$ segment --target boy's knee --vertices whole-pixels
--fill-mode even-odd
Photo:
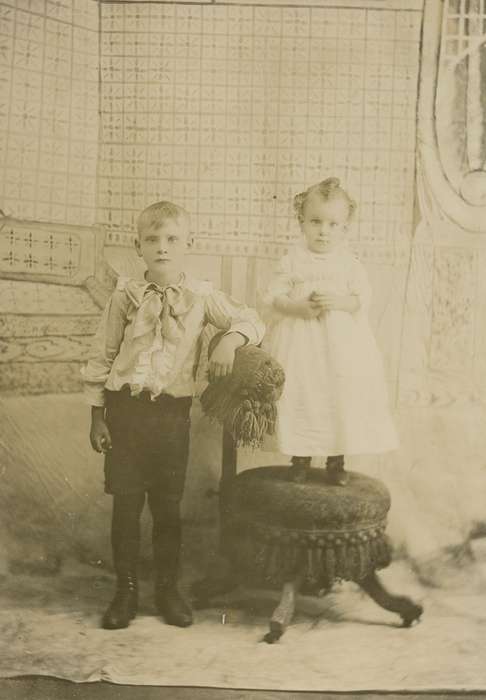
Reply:
[[[151,509],[154,514],[169,517],[179,517],[180,513],[180,506],[183,495],[162,493],[149,494],[149,501]]]

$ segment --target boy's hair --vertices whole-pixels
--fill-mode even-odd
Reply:
[[[338,178],[331,177],[319,183],[311,186],[303,192],[295,195],[293,203],[297,219],[301,222],[303,221],[305,205],[307,200],[311,195],[316,194],[320,195],[324,200],[328,200],[341,197],[345,200],[349,208],[349,219],[351,219],[357,207],[356,203],[341,186]]]
[[[140,214],[137,220],[137,231],[139,236],[145,231],[159,228],[166,219],[184,219],[188,223],[190,218],[188,212],[180,206],[167,201],[161,201],[153,204],[145,208]]]

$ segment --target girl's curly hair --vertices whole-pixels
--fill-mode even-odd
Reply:
[[[294,210],[299,221],[303,220],[305,205],[308,198],[314,194],[319,194],[324,200],[328,200],[341,197],[347,202],[349,209],[349,220],[353,217],[357,207],[356,203],[341,186],[339,178],[331,177],[316,184],[311,186],[303,192],[295,195],[293,202]]]

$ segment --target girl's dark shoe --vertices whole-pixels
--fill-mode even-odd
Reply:
[[[339,455],[337,456],[328,457],[326,463],[326,474],[328,483],[333,485],[344,486],[348,483],[348,475],[344,468],[344,456]]]
[[[138,588],[135,576],[127,576],[118,580],[117,590],[113,599],[105,613],[102,620],[102,628],[112,630],[126,628],[132,620],[136,617],[138,605]]]
[[[307,472],[311,465],[311,457],[297,457],[293,456],[291,460],[291,465],[289,468],[289,480],[299,483],[304,483],[307,478]]]
[[[157,611],[164,619],[167,624],[182,627],[187,627],[193,624],[193,620],[192,611],[189,605],[183,598],[178,590],[176,585],[168,586],[157,586],[155,592],[155,600]]]

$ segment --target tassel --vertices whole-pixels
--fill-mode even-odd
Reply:
[[[327,584],[331,586],[336,577],[336,557],[334,548],[332,545],[328,545],[325,550],[325,568],[327,580]]]
[[[312,553],[312,573],[313,571],[312,579],[312,583],[315,588],[320,578],[320,571],[318,551],[317,547],[313,547],[311,551]]]
[[[316,547],[315,552],[315,556],[317,576],[319,582],[322,582],[323,576],[323,552],[321,547]]]
[[[340,540],[336,540],[335,545],[335,553],[336,557],[335,572],[336,577],[340,579],[346,578],[346,571],[345,550],[344,543]]]
[[[353,580],[355,576],[356,568],[357,570],[356,561],[356,551],[354,546],[347,543],[345,545],[346,551],[345,555],[346,567],[345,576],[346,580]]]
[[[232,375],[209,384],[201,396],[201,404],[203,411],[208,417],[228,426],[237,444],[255,447],[261,445],[266,433],[274,430],[276,418],[276,401],[280,398],[285,378],[283,370],[277,362],[262,350],[253,346],[244,346],[236,351]],[[220,336],[216,336],[211,340],[208,352],[219,342]]]
[[[388,540],[384,534],[381,534],[380,539],[380,567],[386,567],[390,563],[391,559],[391,548],[389,544]]]
[[[368,543],[368,549],[371,569],[378,567],[379,558],[377,544],[377,540],[375,536],[371,536]]]
[[[359,562],[359,571],[358,575],[359,579],[364,578],[371,569],[369,559],[369,550],[368,543],[364,542],[360,542],[357,546]]]

